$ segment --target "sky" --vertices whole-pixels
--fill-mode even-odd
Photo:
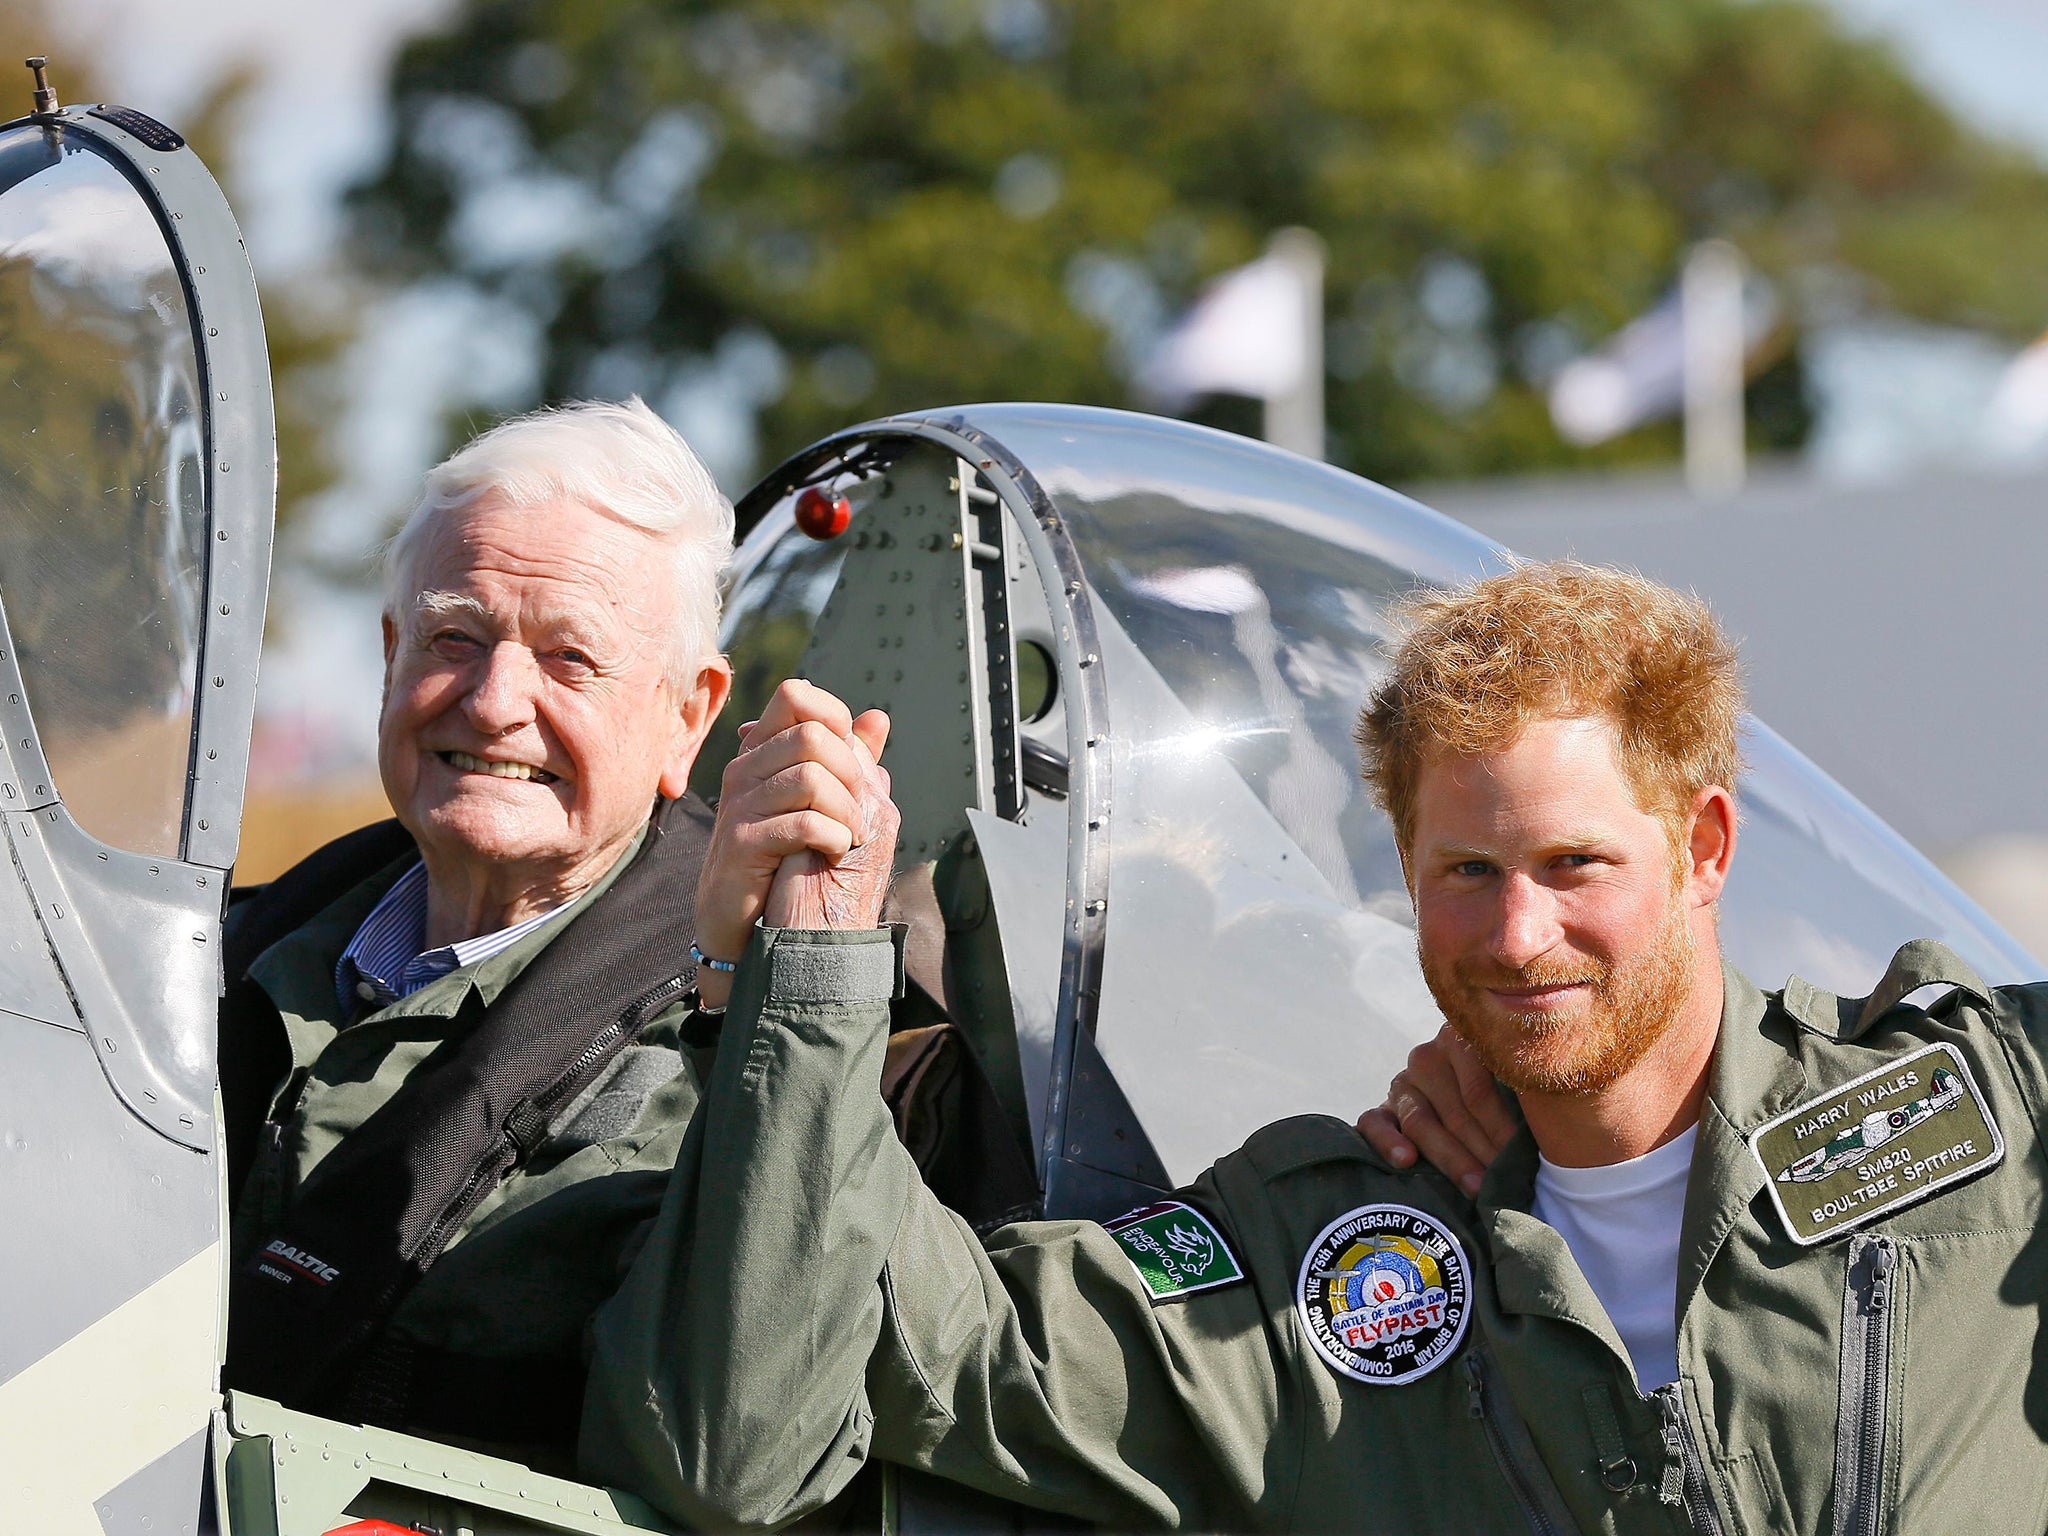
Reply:
[[[448,0],[326,0],[68,0],[53,10],[62,29],[91,51],[102,79],[125,102],[176,125],[226,72],[246,62],[261,71],[238,146],[237,206],[259,275],[291,273],[318,262],[335,231],[335,193],[376,158],[382,147],[382,83],[390,61],[408,36],[430,27],[453,7]],[[61,44],[52,40],[53,72],[62,90]]]
[[[67,36],[50,39],[60,91],[65,42],[85,48],[116,98],[177,125],[226,71],[246,62],[258,70],[230,168],[259,285],[317,272],[336,237],[338,191],[376,162],[384,146],[382,81],[397,49],[453,11],[456,0],[69,0],[53,10]],[[525,391],[520,339],[461,299],[428,290],[395,297],[367,319],[349,363],[348,405],[337,431],[346,477],[313,508],[295,537],[327,561],[358,559],[439,449],[439,401],[457,385],[495,378],[510,402]],[[2048,0],[1830,0],[1851,25],[1894,40],[1912,69],[1960,114],[1990,132],[2048,152]],[[260,708],[275,728],[294,722],[332,743],[333,760],[361,762],[371,743],[380,662],[373,602],[302,575],[284,574],[272,610],[291,613],[267,650]],[[1919,430],[1954,436],[1946,421],[1980,414],[2006,360],[1956,334],[1918,337],[1895,329],[1846,339],[1838,358],[1817,354],[1818,366],[1852,382],[1872,377],[1868,356],[1892,359],[1882,377],[1907,377],[1901,360],[1926,364],[1910,388],[1865,403],[1813,446],[1817,467],[1883,473],[1897,444]]]
[[[2048,74],[2048,0],[1833,0],[1834,9],[1861,28],[1894,38],[1918,76],[1961,113],[1989,131],[2030,144],[2048,155],[2048,95],[2041,87]]]

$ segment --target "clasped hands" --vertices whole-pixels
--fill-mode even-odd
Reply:
[[[856,716],[830,692],[800,679],[783,682],[758,719],[742,727],[740,750],[724,771],[715,827],[699,880],[696,941],[705,956],[737,960],[758,920],[778,929],[872,928],[879,922],[893,867],[899,818],[880,759],[890,730],[887,714],[875,709]],[[707,1007],[722,1007],[730,990],[730,976],[705,966],[698,976],[699,995]]]

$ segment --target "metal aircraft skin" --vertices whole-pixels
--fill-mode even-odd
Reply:
[[[1359,786],[1349,728],[1386,659],[1388,606],[1406,592],[1499,569],[1508,552],[1414,502],[1333,467],[1181,422],[1090,408],[1012,403],[914,412],[852,427],[794,455],[745,497],[722,642],[738,672],[733,721],[793,671],[895,718],[891,767],[904,815],[898,877],[927,889],[942,865],[960,902],[935,935],[962,995],[946,1004],[995,1095],[1043,1214],[1107,1219],[1160,1200],[1269,1119],[1374,1104],[1411,1043],[1436,1029],[1390,829]],[[228,1182],[215,1110],[222,909],[236,852],[268,574],[276,454],[260,308],[230,209],[190,149],[164,124],[115,106],[62,106],[45,86],[28,116],[0,126],[0,335],[14,371],[0,404],[0,1186],[0,1528],[54,1536],[322,1536],[361,1521],[392,1531],[616,1533],[670,1528],[639,1499],[390,1431],[332,1422],[220,1388]],[[1943,938],[1994,983],[2036,975],[2036,964],[1940,874],[1765,727],[1748,723],[1744,863],[1721,918],[1730,955],[1767,986],[1794,972],[1845,993],[1866,989],[1903,939]],[[884,1468],[900,1530],[989,1521],[977,1497]],[[1396,1305],[1418,1280],[1391,1259],[1330,1274],[1364,1305]],[[699,784],[715,783],[735,740],[729,728],[700,761]]]
[[[1779,1173],[1779,1182],[1811,1182],[1861,1162],[1868,1155],[1924,1121],[1960,1102],[1964,1091],[1956,1076],[1945,1068],[1933,1070],[1930,1093],[1900,1106],[1868,1113],[1857,1124]]]

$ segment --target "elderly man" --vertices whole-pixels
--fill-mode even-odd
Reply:
[[[806,763],[786,773],[772,751],[752,755],[727,777],[728,818],[715,840],[707,807],[686,793],[692,761],[727,696],[731,672],[716,650],[717,577],[731,554],[732,510],[682,439],[637,400],[546,411],[498,426],[437,467],[387,555],[379,768],[397,820],[342,838],[233,909],[222,1030],[234,1241],[227,1384],[331,1416],[475,1442],[567,1470],[582,1404],[584,1327],[630,1266],[635,1234],[656,1209],[709,1059],[692,950],[701,932],[715,963],[752,920],[751,895],[792,851],[847,852],[855,789],[882,745],[872,726],[856,760],[851,720],[817,690],[785,686],[763,723],[806,744]],[[707,1006],[722,998],[722,977],[706,974]]]
[[[1392,820],[1414,904],[1423,971],[1447,1018],[1516,1093],[1524,1124],[1473,1200],[1433,1169],[1394,1168],[1344,1123],[1314,1116],[1269,1126],[1175,1197],[1115,1221],[1019,1224],[982,1241],[931,1198],[890,1136],[874,1092],[890,972],[873,883],[822,933],[763,927],[744,959],[694,1146],[649,1244],[693,1244],[694,1262],[640,1270],[599,1319],[596,1356],[674,1441],[664,1498],[710,1527],[773,1524],[813,1508],[874,1456],[1117,1528],[1880,1532],[2039,1530],[2048,1514],[2043,1117],[2048,1110],[2047,989],[1986,987],[1938,945],[1907,945],[1870,999],[1841,1001],[1800,982],[1768,995],[1720,960],[1714,915],[1737,844],[1736,657],[1701,605],[1635,577],[1566,565],[1528,567],[1426,600],[1359,726],[1368,777]],[[1902,1000],[1932,981],[1952,988],[1926,1010]]]

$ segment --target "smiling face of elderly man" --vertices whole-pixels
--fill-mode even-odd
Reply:
[[[609,464],[591,464],[590,408],[584,408],[573,444],[530,426],[510,446],[457,455],[430,476],[424,501],[389,551],[379,758],[383,784],[399,820],[418,842],[428,877],[427,943],[435,946],[502,929],[569,900],[603,876],[632,842],[658,795],[682,795],[696,754],[730,687],[730,670],[714,651],[716,540],[729,537],[730,517],[708,477],[655,415],[638,402],[601,409]]]

